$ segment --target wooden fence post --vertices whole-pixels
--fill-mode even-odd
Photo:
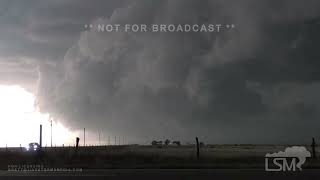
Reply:
[[[76,137],[76,151],[78,149],[79,145],[80,138],[78,137]]]
[[[312,138],[312,146],[311,144],[312,148],[312,156],[315,160],[316,156],[316,152],[315,147],[316,147],[315,138]]]
[[[196,141],[197,151],[197,160],[199,160],[200,156],[199,146],[199,142],[198,137],[196,137]]]

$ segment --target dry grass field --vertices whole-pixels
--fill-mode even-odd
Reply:
[[[19,148],[0,148],[0,170],[6,170],[9,165],[26,165],[31,164],[42,165],[46,167],[69,168],[100,169],[140,168],[184,168],[188,169],[195,168],[237,169],[263,169],[265,161],[264,157],[266,153],[272,153],[284,150],[289,145],[208,145],[200,147],[200,158],[197,160],[195,145],[181,146],[153,146],[131,145],[125,145],[121,146],[100,146],[80,147],[77,151],[75,147],[64,147],[42,148],[42,152],[29,152]],[[320,163],[318,159],[314,159],[308,158],[303,168],[320,168]],[[305,146],[309,151],[311,147]],[[319,149],[317,149],[317,153],[320,154]]]

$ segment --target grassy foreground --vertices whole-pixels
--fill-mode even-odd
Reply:
[[[200,159],[197,159],[196,152],[196,147],[192,145],[184,146],[151,146],[129,145],[121,146],[99,146],[81,147],[77,150],[73,147],[64,147],[42,148],[42,152],[28,152],[21,148],[0,148],[0,170],[7,170],[9,165],[42,165],[46,167],[69,168],[97,169],[112,168],[207,168],[258,169],[263,169],[265,165],[265,161],[264,157],[266,153],[270,153],[282,151],[289,145],[207,145],[200,148]],[[320,168],[320,163],[319,159],[314,159],[308,158],[303,168]],[[305,146],[309,151],[311,147]],[[319,153],[317,148],[317,153]]]

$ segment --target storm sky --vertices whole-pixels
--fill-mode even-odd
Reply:
[[[185,142],[193,142],[195,136],[208,143],[308,143],[312,137],[320,138],[320,13],[320,0],[202,0],[129,0],[30,0],[26,1],[0,0],[0,85],[20,85],[36,95],[39,109],[62,121],[68,127],[76,130],[82,128],[130,137],[135,142],[143,142],[153,139],[168,138]],[[85,28],[85,24],[101,24],[201,24],[206,23],[235,24],[233,31],[222,31],[218,33],[157,33],[99,32]]]

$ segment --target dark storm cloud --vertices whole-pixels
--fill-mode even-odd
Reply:
[[[18,69],[14,69],[9,66],[2,64],[0,80],[2,84],[20,84],[33,86],[37,80],[37,68],[40,64],[55,64],[63,59],[64,55],[69,48],[77,41],[85,23],[99,17],[107,17],[113,12],[113,8],[122,4],[115,1],[107,1],[95,0],[92,6],[88,6],[87,1],[80,0],[75,3],[71,1],[41,1],[37,0],[23,1],[10,1],[2,0],[0,3],[0,41],[0,54],[1,62],[9,60],[11,64],[17,63],[15,66],[20,66],[25,69],[30,69],[31,73],[22,72]],[[19,59],[25,59],[32,67],[25,67],[21,64]]]
[[[0,18],[1,25],[1,38],[8,41],[8,45],[3,47],[2,53],[11,55],[17,53],[21,55],[33,56],[62,58],[67,49],[73,45],[85,23],[99,17],[106,17],[110,15],[115,7],[120,6],[121,3],[114,1],[110,1],[94,0],[90,6],[87,1],[81,0],[76,3],[72,1],[46,1],[32,0],[30,1],[1,1]]]
[[[188,141],[196,135],[207,141],[222,143],[259,143],[298,142],[307,140],[312,136],[320,136],[317,130],[319,114],[319,56],[317,49],[319,45],[319,25],[316,20],[320,15],[319,2],[311,0],[303,2],[298,0],[262,1],[249,0],[237,1],[214,0],[210,1],[181,0],[165,1],[51,1],[49,5],[39,2],[32,4],[9,4],[3,9],[1,21],[7,24],[0,32],[0,36],[8,43],[0,45],[6,56],[17,55],[30,57],[38,67],[39,76],[37,97],[40,108],[43,112],[48,112],[55,118],[64,120],[67,125],[74,128],[102,129],[109,134],[118,134],[130,136],[141,141],[154,137],[173,137]],[[100,33],[94,30],[85,32],[83,28],[84,24],[133,23],[155,24],[160,23],[184,24],[207,23],[234,23],[237,27],[232,31],[225,31],[218,33]]]

